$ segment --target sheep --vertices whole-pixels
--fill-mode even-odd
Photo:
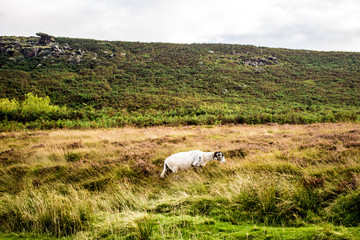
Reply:
[[[192,150],[194,151],[184,152],[180,152],[172,155],[166,159],[165,158],[164,165],[164,169],[160,176],[162,178],[164,178],[165,174],[169,171],[176,173],[180,170],[186,170],[191,168],[192,167],[201,167],[205,166],[207,162],[214,160],[217,160],[223,163],[225,162],[225,158],[222,152],[205,152],[197,150]]]

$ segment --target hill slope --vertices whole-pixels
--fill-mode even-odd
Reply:
[[[95,126],[102,124],[95,119],[105,118],[109,125],[119,126],[127,124],[142,125],[164,125],[231,123],[264,123],[269,122],[292,123],[303,123],[337,121],[356,121],[359,117],[360,93],[360,53],[342,52],[321,52],[301,50],[292,50],[228,44],[180,44],[158,43],[116,42],[63,38],[49,39],[42,37],[1,37],[0,74],[0,98],[16,99],[23,100],[25,95],[30,92],[41,97],[49,96],[53,104],[67,107],[67,113],[50,117],[45,114],[42,118],[53,122],[48,127],[63,126],[55,121],[66,119],[69,127],[76,125],[70,121],[85,119],[91,120]],[[26,117],[3,112],[1,118],[26,123]],[[41,127],[38,123],[34,127]]]

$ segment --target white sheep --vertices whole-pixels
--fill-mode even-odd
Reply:
[[[218,160],[223,163],[225,162],[225,158],[222,152],[205,152],[197,150],[192,150],[194,151],[176,153],[165,159],[164,164],[164,169],[160,176],[163,178],[168,171],[170,171],[176,173],[180,170],[185,170],[189,169],[193,167],[201,167],[205,166],[207,162],[214,160]]]

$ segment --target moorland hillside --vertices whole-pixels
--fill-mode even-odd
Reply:
[[[95,127],[170,125],[235,123],[305,123],[359,121],[360,91],[360,53],[350,52],[327,52],[260,47],[248,45],[220,44],[185,44],[108,41],[55,37],[39,32],[37,37],[0,37],[0,108],[3,130],[14,128]],[[28,93],[36,96],[30,100],[37,104],[49,96],[49,104],[59,106],[58,110],[50,111],[35,109],[23,110],[22,101],[29,97]]]

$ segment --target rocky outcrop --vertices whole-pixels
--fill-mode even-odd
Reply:
[[[93,59],[95,55],[91,53],[87,53],[83,50],[79,49],[75,51],[67,44],[62,45],[56,41],[56,38],[48,34],[44,33],[37,33],[37,37],[9,37],[5,36],[0,38],[0,53],[6,56],[10,60],[17,61],[26,58],[31,58],[35,57],[39,58],[43,60],[54,59],[63,59],[72,64],[78,64],[82,62],[84,58]]]
[[[55,37],[52,36],[48,34],[44,33],[36,33],[37,36],[40,36],[39,44],[44,46],[50,44],[48,43],[53,42],[55,41]]]
[[[78,55],[72,54],[69,58],[67,62],[69,63],[76,64],[80,63],[81,62],[81,58],[80,55]]]
[[[256,67],[260,67],[262,66],[278,64],[277,58],[272,56],[268,56],[267,58],[247,59],[244,62],[245,65]]]
[[[267,56],[256,56],[256,55],[251,57],[248,55],[253,55],[249,52],[246,52],[246,54],[240,53],[235,52],[237,51],[232,51],[230,55],[229,54],[225,54],[219,55],[221,54],[215,54],[215,56],[211,57],[213,59],[217,61],[228,62],[232,62],[241,65],[245,65],[257,68],[259,67],[263,67],[269,65],[275,65],[279,63],[278,58],[271,55]],[[214,54],[214,52],[210,50],[207,52],[210,54]]]

